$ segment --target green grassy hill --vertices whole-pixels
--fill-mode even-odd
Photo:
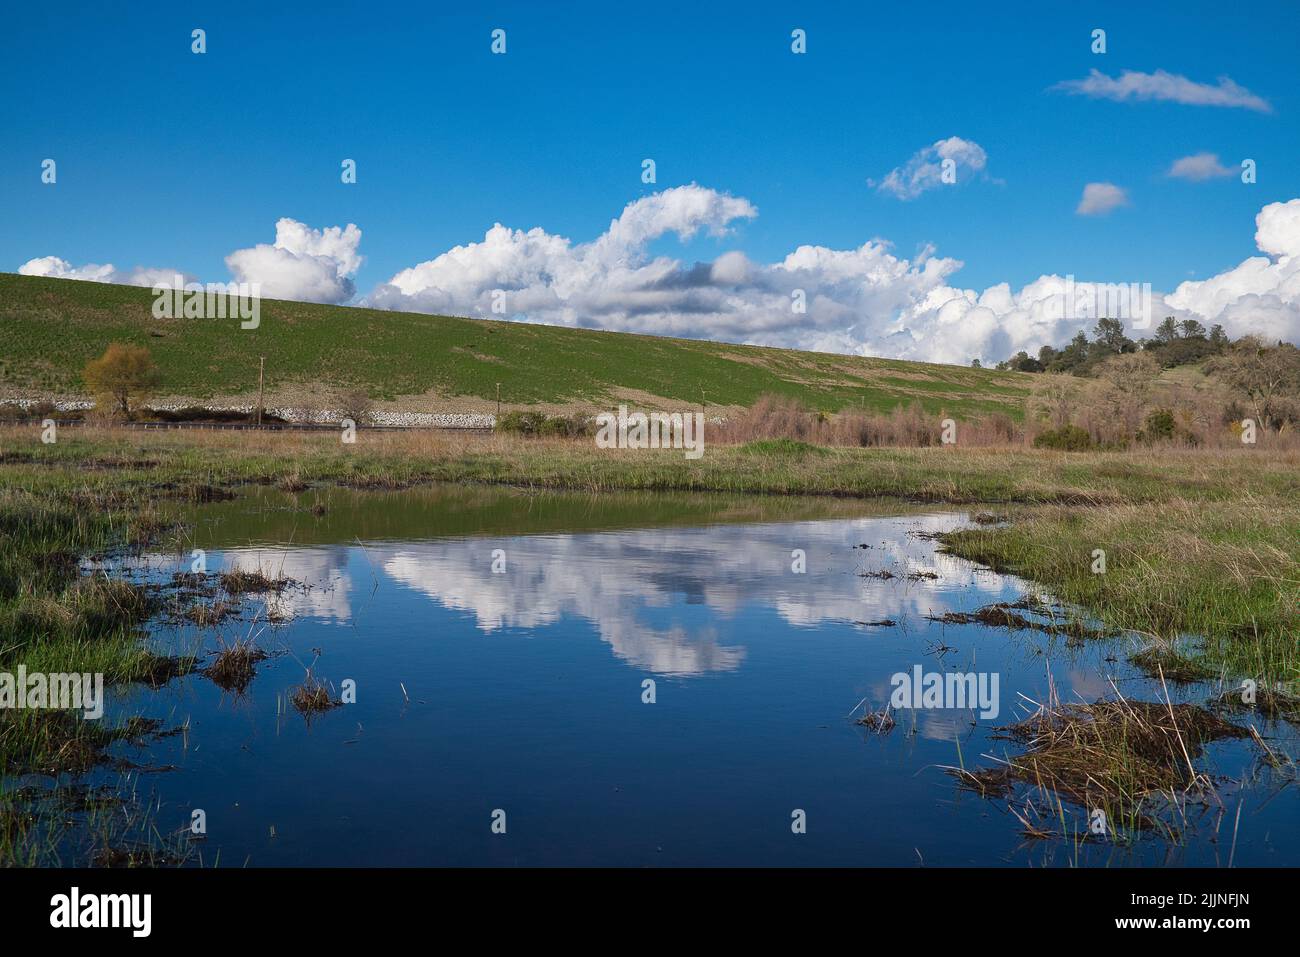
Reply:
[[[311,406],[333,391],[362,388],[384,406],[422,412],[485,409],[495,402],[497,382],[506,405],[603,408],[621,399],[645,405],[699,403],[702,395],[710,406],[747,406],[765,392],[797,397],[810,407],[829,412],[855,406],[878,412],[918,400],[927,411],[974,417],[1002,411],[1019,419],[1032,376],[1018,373],[536,325],[264,300],[259,329],[241,330],[237,320],[153,318],[149,289],[79,281],[0,274],[0,397],[81,397],[80,369],[115,340],[148,346],[163,374],[162,395],[199,402],[248,401],[257,389],[258,356],[266,356],[268,404]]]

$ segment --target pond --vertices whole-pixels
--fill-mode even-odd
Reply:
[[[155,799],[159,830],[185,829],[200,808],[207,832],[196,848],[204,865],[1010,865],[1300,863],[1296,789],[1260,763],[1255,745],[1237,740],[1210,745],[1203,762],[1220,783],[1220,800],[1190,806],[1182,840],[1151,833],[1126,842],[1027,838],[1010,804],[962,788],[945,767],[984,767],[1021,747],[995,734],[1055,688],[1061,699],[1092,701],[1109,694],[1163,701],[1161,687],[1128,666],[1129,639],[1075,642],[1042,633],[931,620],[1023,598],[1033,587],[940,552],[932,536],[969,521],[961,512],[828,500],[651,494],[570,495],[452,486],[391,492],[260,489],[194,509],[192,548],[203,550],[208,571],[257,570],[296,582],[278,593],[246,595],[239,614],[207,629],[161,617],[150,629],[159,648],[210,656],[219,643],[253,635],[269,655],[243,693],[226,692],[202,674],[116,693],[109,713],[150,715],[181,732],[123,754],[160,772],[132,774],[136,790]],[[896,712],[897,725],[884,734],[856,720],[890,702],[893,675],[917,670],[996,676],[994,701]],[[308,669],[348,703],[306,718],[286,698]],[[147,556],[138,571],[158,582],[191,568],[190,552]],[[1206,685],[1170,686],[1172,699],[1204,702],[1216,690]],[[1087,828],[1086,813],[1066,807],[1072,827]],[[1293,733],[1287,726],[1259,725],[1273,739]]]

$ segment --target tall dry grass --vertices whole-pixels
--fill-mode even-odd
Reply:
[[[941,445],[944,419],[951,416],[926,413],[919,402],[897,407],[887,414],[873,414],[856,411],[847,411],[831,415],[810,410],[796,399],[766,394],[747,409],[711,430],[710,441],[726,444],[739,444],[755,440],[790,439],[821,445],[848,447],[928,447]],[[958,445],[980,447],[1024,444],[1024,432],[1010,417],[1003,414],[992,414],[982,419],[956,422]]]
[[[1141,404],[1125,409],[1105,383],[1083,383],[1069,396],[1048,400],[1033,396],[1021,423],[999,412],[976,419],[961,419],[941,413],[927,413],[917,401],[880,415],[851,410],[832,415],[811,410],[793,398],[769,395],[709,430],[709,441],[718,444],[740,444],[757,440],[788,439],[826,446],[870,448],[923,448],[941,445],[944,419],[952,418],[955,424],[955,444],[967,448],[1007,448],[1032,446],[1036,437],[1047,429],[1072,424],[1084,429],[1099,448],[1120,449],[1132,447],[1231,449],[1242,446],[1241,410],[1219,392],[1157,390]],[[1290,430],[1278,432],[1256,428],[1253,446],[1274,451],[1300,451],[1300,432]],[[1149,413],[1165,409],[1171,412],[1177,427],[1169,437],[1153,437],[1145,434],[1144,424]]]

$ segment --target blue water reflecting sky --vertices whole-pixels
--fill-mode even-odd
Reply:
[[[1050,673],[1063,698],[1097,699],[1115,682],[1127,695],[1150,696],[1153,688],[1123,665],[1123,645],[1103,642],[1072,649],[1040,634],[936,623],[927,617],[1021,597],[1025,584],[937,552],[928,536],[965,520],[960,514],[930,514],[502,536],[463,536],[213,549],[209,567],[275,570],[303,583],[270,600],[264,610],[287,622],[261,631],[258,642],[273,653],[244,696],[232,696],[198,675],[156,692],[137,689],[126,703],[187,731],[156,743],[146,758],[175,769],[139,778],[161,801],[160,819],[184,827],[193,807],[206,810],[209,830],[202,855],[226,864],[626,864],[866,864],[1137,863],[1173,860],[1213,864],[1227,851],[1200,837],[1173,848],[1153,839],[1127,849],[1024,841],[1004,804],[959,791],[942,766],[987,764],[1012,746],[993,737],[995,726],[1016,719],[1025,701],[1045,698]],[[998,673],[1000,717],[985,721],[969,708],[901,713],[893,733],[878,736],[847,717],[857,704],[885,705],[892,675],[920,664],[927,670]],[[1248,792],[1236,852],[1237,863],[1293,863],[1298,841],[1296,797],[1262,788]],[[307,722],[282,701],[312,663],[321,679],[356,682],[358,700]],[[1254,761],[1247,747],[1235,743],[1210,750],[1226,774],[1240,774]],[[201,640],[193,629],[159,624],[155,637],[175,648]],[[245,617],[222,626],[228,638],[263,628]],[[174,556],[153,556],[153,574],[184,568]],[[506,811],[507,834],[491,833],[491,814]],[[807,813],[807,834],[791,833],[793,811]],[[792,571],[795,549],[806,555],[806,573]],[[655,703],[643,703],[646,678],[655,681]],[[1204,688],[1172,691],[1203,701]]]

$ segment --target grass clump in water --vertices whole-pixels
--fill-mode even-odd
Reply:
[[[229,595],[239,595],[249,593],[279,593],[293,584],[292,579],[282,576],[269,577],[259,569],[255,570],[236,569],[222,574],[219,579],[223,588]]]
[[[333,697],[328,687],[322,682],[308,669],[303,683],[290,689],[289,700],[300,713],[309,718],[341,706],[342,702]]]
[[[1139,830],[1157,828],[1176,833],[1177,795],[1197,797],[1213,793],[1213,780],[1195,765],[1208,743],[1222,739],[1252,737],[1251,729],[1234,724],[1200,705],[1185,703],[1131,701],[1122,696],[1092,703],[1061,703],[1053,694],[1027,718],[998,730],[1002,737],[1025,745],[1024,753],[1006,758],[996,767],[974,770],[948,768],[963,784],[985,795],[1010,796],[1018,784],[1038,792],[1050,808],[1059,797],[1088,812],[1092,821],[1098,810],[1104,811],[1107,837],[1115,837],[1119,829]]]
[[[252,637],[227,643],[223,643],[212,664],[206,669],[205,674],[223,690],[242,694],[255,677],[257,664],[270,656],[255,645]]]
[[[1271,685],[1263,680],[1250,679],[1237,686],[1221,693],[1214,703],[1219,710],[1231,713],[1255,713],[1272,720],[1280,719],[1295,724],[1300,724],[1300,697],[1281,684]]]
[[[213,627],[239,611],[239,604],[218,600],[213,602],[198,601],[189,606],[182,615],[185,619],[200,627]]]
[[[1059,618],[1052,614],[1052,608],[1026,600],[1013,603],[995,603],[981,608],[974,612],[947,612],[940,616],[926,616],[927,620],[948,624],[979,624],[989,627],[1007,628],[1014,631],[1025,630],[1034,630],[1050,635],[1063,635],[1073,640],[1108,637],[1105,632],[1092,628],[1076,618],[1067,617]],[[1049,616],[1047,621],[1032,619],[1018,613],[1016,609],[1025,610]]]
[[[1177,683],[1191,683],[1209,680],[1217,677],[1218,673],[1207,665],[1200,659],[1186,653],[1180,649],[1176,641],[1155,640],[1131,656],[1129,660],[1135,665],[1151,676],[1160,676]]]

